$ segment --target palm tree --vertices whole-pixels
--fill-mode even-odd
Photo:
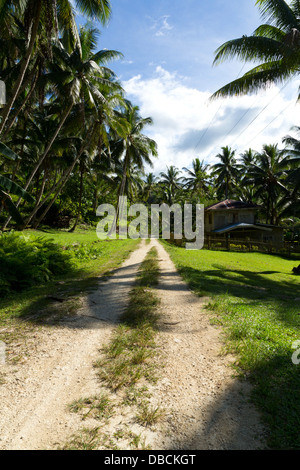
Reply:
[[[182,177],[180,176],[181,172],[178,168],[173,165],[169,166],[171,167],[167,167],[167,172],[161,172],[160,175],[161,179],[160,180],[160,184],[163,189],[165,195],[167,200],[168,204],[172,205],[176,198],[177,193],[182,187]]]
[[[185,167],[182,169],[187,172],[188,176],[183,178],[183,180],[187,189],[191,190],[192,194],[197,193],[198,196],[203,197],[205,196],[208,190],[209,183],[208,180],[208,173],[209,165],[204,162],[204,160],[200,161],[201,159],[197,158],[192,161],[192,170]]]
[[[54,185],[55,197],[59,195],[59,188],[62,188],[70,176],[76,164],[82,155],[87,149],[88,142],[95,139],[96,128],[98,133],[98,142],[103,133],[103,110],[111,108],[105,96],[109,93],[120,92],[120,86],[112,81],[113,73],[103,64],[122,55],[118,51],[105,50],[94,53],[96,29],[86,28],[81,27],[78,46],[69,54],[63,46],[65,35],[60,44],[53,46],[55,60],[51,65],[51,70],[45,75],[45,79],[53,84],[54,93],[58,95],[54,102],[60,104],[63,96],[69,97],[69,102],[50,142],[39,161],[33,170],[27,184],[27,188],[39,167],[48,154],[64,123],[73,130],[75,125],[80,126],[78,132],[85,135],[79,150],[61,182],[61,186]],[[92,124],[88,123],[87,128],[91,130],[91,135],[85,134],[85,123],[89,113]],[[37,205],[27,220],[27,225],[41,207]],[[75,119],[71,112],[77,102],[80,109],[76,108]],[[48,193],[47,200],[52,195]]]
[[[284,161],[289,167],[287,179],[287,183],[291,183],[293,186],[293,193],[296,193],[300,188],[300,140],[292,136],[288,135],[283,138],[283,142],[286,146],[285,152],[287,155],[284,160]],[[300,127],[295,126],[293,129],[300,135]]]
[[[243,172],[247,172],[247,170],[251,165],[255,163],[257,154],[257,152],[250,148],[249,149],[243,152],[240,156],[240,158],[241,162],[240,167],[243,171]]]
[[[136,166],[143,171],[146,165],[153,166],[152,157],[158,156],[157,149],[157,145],[154,140],[142,133],[145,127],[152,124],[152,120],[150,117],[142,118],[139,113],[139,106],[134,106],[129,101],[126,101],[125,109],[117,114],[120,120],[123,124],[123,131],[121,128],[119,138],[114,130],[112,133],[117,139],[111,144],[112,155],[113,159],[120,162],[122,166],[122,177],[118,191],[118,196],[124,196],[126,192],[127,178],[129,178],[132,167]],[[112,226],[111,231],[115,230],[116,225],[121,209],[118,202],[117,207],[115,220]]]
[[[32,196],[24,190],[21,186],[14,182],[9,178],[1,174],[0,175],[0,202],[1,206],[5,207],[10,214],[10,215],[17,223],[22,224],[23,222],[22,218],[10,195],[11,194],[15,195],[29,202],[35,202]],[[15,153],[4,144],[0,142],[0,154],[6,159],[16,161],[19,157]]]
[[[63,30],[67,29],[76,35],[76,26],[74,16],[74,10],[71,1],[67,0],[25,0],[21,2],[14,0],[3,0],[0,5],[0,21],[4,22],[5,15],[15,13],[24,18],[27,36],[26,41],[28,45],[24,55],[21,59],[19,64],[20,68],[18,76],[10,93],[8,101],[2,112],[2,121],[0,127],[0,134],[3,132],[9,115],[18,96],[33,54],[34,48],[38,40],[39,31],[42,35],[45,30],[48,38],[52,38],[53,34],[58,38],[59,27]],[[108,21],[111,11],[109,0],[76,0],[76,6],[83,14],[89,18],[96,18],[104,24]]]
[[[239,173],[237,163],[235,156],[235,150],[233,150],[227,146],[222,148],[222,153],[220,153],[215,157],[220,159],[221,161],[212,166],[212,176],[216,178],[215,183],[217,185],[218,191],[219,196],[224,195],[227,200],[230,196],[232,197],[233,192]]]
[[[257,154],[257,158],[256,163],[252,164],[247,175],[246,179],[255,186],[255,197],[262,201],[263,211],[266,216],[266,222],[272,224],[278,223],[278,212],[277,208],[279,201],[283,196],[288,197],[288,192],[284,182],[286,175],[286,164],[283,157],[284,155],[283,151],[279,150],[277,145],[264,145],[262,152]]]
[[[152,172],[149,172],[146,176],[143,187],[143,198],[147,203],[151,197],[151,194],[156,186],[158,179]]]
[[[80,171],[79,186],[78,205],[77,214],[73,225],[69,231],[70,232],[74,232],[77,225],[79,221],[81,216],[82,204],[83,195],[84,179],[84,173],[88,171],[92,158],[91,160],[90,155],[88,152],[84,152],[79,160],[79,173]]]
[[[256,2],[262,14],[262,17],[266,19],[266,23],[258,27],[251,36],[246,36],[226,42],[218,48],[215,54],[214,64],[219,64],[227,59],[238,58],[245,62],[259,61],[259,65],[254,67],[241,77],[223,87],[214,93],[212,98],[245,94],[249,92],[256,92],[260,89],[264,89],[268,87],[270,83],[279,84],[299,75],[300,67],[300,58],[299,54],[300,38],[300,4],[298,0],[292,0],[289,5],[285,0],[257,0]]]
[[[244,202],[253,203],[255,199],[255,187],[253,183],[251,183],[247,180],[247,176],[252,165],[255,164],[257,156],[257,152],[250,148],[243,152],[240,156],[239,161],[237,166],[239,171],[239,178],[240,184],[236,186],[236,191],[239,198]]]

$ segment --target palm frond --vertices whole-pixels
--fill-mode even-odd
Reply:
[[[272,84],[279,84],[285,82],[290,76],[291,71],[289,66],[285,66],[282,61],[277,61],[279,62],[266,63],[254,68],[241,77],[231,82],[218,90],[211,96],[211,100],[221,97],[233,96],[237,96],[249,93],[256,93],[262,89],[267,89]],[[294,74],[299,73],[295,69]]]
[[[111,14],[111,4],[109,0],[76,0],[76,7],[87,17],[91,19],[98,19],[102,24],[106,24],[110,18]]]
[[[282,57],[281,48],[281,43],[274,39],[269,37],[255,36],[244,36],[240,38],[228,41],[218,48],[215,53],[214,65],[218,65],[226,60],[236,58],[246,62],[247,61],[265,61],[278,59]]]
[[[283,0],[257,0],[256,4],[259,8],[263,17],[267,20],[268,23],[274,25],[279,28],[285,30],[286,32],[290,31],[290,28],[297,28],[298,26],[297,18],[294,13],[293,9]]]

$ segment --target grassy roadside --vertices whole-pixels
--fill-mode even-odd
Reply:
[[[54,242],[59,245],[59,250],[70,255],[71,263],[66,272],[54,276],[46,282],[42,281],[19,292],[14,292],[0,299],[0,341],[5,342],[7,349],[7,359],[11,362],[18,362],[30,347],[30,336],[40,326],[48,326],[55,325],[62,316],[71,315],[75,312],[79,305],[81,296],[96,286],[99,276],[105,276],[120,265],[137,246],[139,240],[121,240],[101,241],[97,239],[95,230],[83,230],[72,233],[61,231],[33,231],[29,230],[19,234],[29,240],[39,237]]]
[[[152,405],[149,385],[156,383],[159,366],[157,362],[158,351],[155,339],[157,332],[158,313],[157,309],[159,301],[153,289],[158,284],[159,272],[156,248],[152,248],[141,265],[138,274],[135,285],[130,294],[130,300],[127,308],[120,319],[120,324],[115,330],[110,340],[102,350],[102,354],[98,361],[94,364],[103,390],[98,396],[90,398],[83,398],[70,405],[70,411],[80,413],[82,419],[93,418],[99,422],[99,426],[85,427],[70,440],[63,448],[70,450],[89,450],[103,448],[115,449],[122,448],[142,449],[148,447],[142,435],[142,430],[153,426],[161,420],[164,411],[157,405]],[[139,425],[140,433],[134,432],[125,424],[117,429],[109,430],[109,420],[116,414],[121,415],[125,409],[134,415],[134,420]]]
[[[212,322],[223,326],[226,337],[226,350],[234,353],[237,357],[235,367],[238,374],[249,379],[254,386],[252,399],[258,408],[269,431],[269,447],[277,449],[300,449],[300,437],[298,432],[300,421],[300,404],[299,400],[300,384],[300,365],[293,363],[292,356],[295,352],[294,343],[300,339],[300,279],[292,274],[292,268],[299,264],[299,259],[288,259],[287,257],[255,253],[216,252],[205,250],[190,252],[182,248],[175,247],[163,242],[178,270],[194,292],[201,296],[206,295],[212,297],[207,313],[212,315]]]

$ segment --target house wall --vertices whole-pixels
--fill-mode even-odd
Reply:
[[[283,229],[275,227],[274,227],[272,231],[273,232],[266,232],[262,234],[262,241],[267,242],[271,242],[276,244],[278,243],[279,244],[283,242],[284,240],[284,234]]]
[[[251,210],[241,209],[239,210],[220,210],[208,211],[205,215],[205,231],[208,232],[236,223],[255,223],[256,215],[256,210]]]

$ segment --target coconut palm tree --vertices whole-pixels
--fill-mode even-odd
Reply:
[[[204,162],[204,160],[200,161],[201,159],[197,158],[192,161],[192,167],[191,169],[184,167],[183,170],[186,171],[188,176],[183,178],[184,183],[186,188],[191,191],[192,194],[196,194],[201,197],[204,197],[208,191],[209,183],[208,179],[209,175],[208,176],[209,165]]]
[[[298,0],[292,0],[289,4],[283,0],[257,0],[256,4],[260,10],[262,15],[266,22],[257,28],[252,35],[231,40],[225,43],[218,48],[215,54],[214,64],[221,64],[224,60],[235,58],[240,59],[245,62],[256,62],[260,63],[241,77],[224,86],[213,94],[212,98],[227,96],[232,96],[254,92],[268,87],[270,83],[279,84],[299,75],[300,67],[300,58],[299,54],[300,40],[300,4]]]
[[[71,114],[72,110],[76,103],[82,103],[89,108],[100,109],[106,106],[107,102],[103,92],[106,93],[109,87],[114,90],[121,88],[108,79],[109,69],[101,64],[106,65],[108,61],[121,57],[120,53],[116,51],[106,50],[100,51],[96,53],[92,50],[95,46],[95,39],[96,30],[89,28],[81,28],[79,37],[79,41],[73,51],[69,54],[64,47],[66,36],[64,35],[61,41],[53,45],[54,60],[49,65],[49,71],[43,76],[43,80],[49,84],[48,92],[51,92],[54,100],[52,104],[53,108],[57,105],[58,112],[61,111],[57,126],[43,153],[34,167],[26,183],[25,188],[27,190],[39,168],[47,157],[53,145]],[[27,220],[27,225],[39,208],[39,204],[37,204],[34,210]],[[9,222],[9,218],[4,226],[5,228]],[[109,76],[114,76],[113,71]]]
[[[113,159],[122,165],[122,176],[118,190],[118,197],[126,195],[127,178],[130,178],[131,168],[136,167],[143,171],[146,165],[153,166],[152,157],[158,156],[156,142],[142,132],[146,126],[151,125],[153,121],[150,117],[142,118],[139,113],[139,106],[133,106],[131,102],[126,99],[125,108],[116,114],[124,125],[118,137],[116,130],[112,132],[112,138],[115,138],[111,145],[111,151]],[[117,203],[116,218],[111,228],[111,232],[115,230],[116,225],[121,209]]]
[[[38,41],[39,33],[42,37],[45,31],[51,45],[53,35],[58,38],[59,29],[71,31],[76,36],[77,29],[74,17],[74,9],[70,0],[25,0],[21,2],[14,0],[3,0],[0,4],[0,24],[5,21],[5,16],[13,13],[20,16],[24,19],[27,46],[24,54],[19,61],[19,73],[17,78],[9,95],[7,103],[2,112],[2,119],[0,127],[0,135],[3,132],[9,115],[18,96],[28,68]],[[111,11],[109,0],[76,0],[75,5],[83,14],[89,18],[96,18],[104,24],[108,21]],[[76,41],[77,46],[80,41]]]
[[[287,172],[287,168],[284,159],[284,155],[283,151],[279,150],[277,145],[263,145],[263,151],[257,154],[256,163],[252,164],[248,172],[246,179],[250,184],[252,183],[255,187],[255,197],[259,199],[262,203],[262,209],[265,214],[267,223],[274,224],[278,221],[276,206],[277,208],[279,201],[283,196],[288,197],[288,191],[285,185],[285,180]]]
[[[222,152],[215,157],[221,161],[212,166],[212,171],[211,175],[215,178],[215,184],[216,184],[219,197],[225,196],[226,200],[227,198],[232,197],[236,183],[239,173],[237,162],[235,155],[235,150],[233,150],[227,146],[222,148]]]
[[[292,192],[295,193],[300,190],[300,140],[292,136],[288,135],[283,138],[283,142],[286,146],[285,152],[287,155],[284,160],[284,161],[289,167],[287,178],[287,183],[291,183],[293,186]],[[296,133],[300,135],[300,127],[295,126],[293,129]]]
[[[11,195],[15,195],[29,202],[34,202],[33,197],[20,186],[9,178],[4,175],[0,174],[0,205],[6,208],[10,215],[17,223],[22,224],[23,222],[22,218],[17,208],[12,200]],[[15,161],[19,158],[13,151],[4,144],[0,142],[0,152],[1,156],[7,159]]]
[[[152,196],[153,190],[155,189],[158,179],[152,172],[149,172],[149,173],[145,175],[145,178],[142,190],[143,194],[143,199],[147,202],[149,202],[149,200]]]
[[[173,165],[169,166],[171,167],[167,167],[167,172],[160,172],[160,186],[163,188],[168,204],[172,205],[176,198],[178,191],[182,189],[182,184],[183,178],[180,176],[181,172],[178,168]]]

